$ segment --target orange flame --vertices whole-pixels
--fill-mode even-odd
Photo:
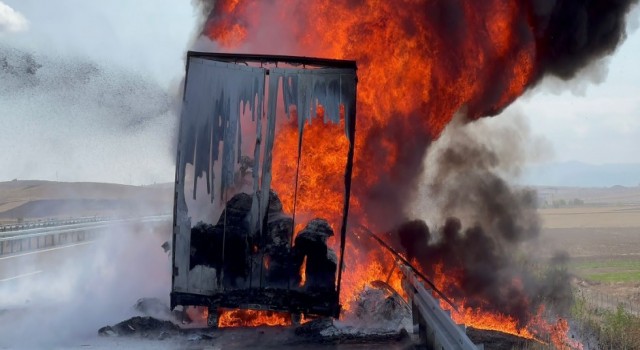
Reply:
[[[259,45],[264,38],[263,27],[266,22],[273,27],[283,26],[294,42],[287,45],[288,54],[358,60],[358,121],[355,162],[353,171],[354,187],[350,210],[363,222],[374,225],[363,208],[369,199],[367,190],[380,182],[384,173],[390,181],[398,178],[396,171],[406,150],[403,143],[412,140],[438,137],[457,111],[465,105],[470,119],[497,113],[523,93],[536,78],[535,41],[525,40],[517,34],[530,28],[528,10],[518,1],[493,0],[464,2],[460,13],[448,14],[458,16],[452,23],[442,23],[438,16],[448,7],[439,0],[354,1],[311,0],[307,1],[285,0],[266,4],[258,0],[218,0],[203,33],[226,49]],[[326,125],[316,122],[304,128],[296,212],[303,217],[324,217],[339,229],[344,189],[344,172],[348,142],[344,135],[344,125]],[[362,247],[364,243],[348,240],[345,255],[346,269],[343,275],[341,301],[345,310],[368,282],[389,278],[389,283],[397,290],[401,290],[399,273],[388,274],[394,260],[376,246]],[[292,211],[297,159],[298,132],[296,122],[280,126],[274,145],[273,186],[282,200],[285,210]],[[464,300],[459,300],[463,313],[455,316],[456,320],[478,328],[499,330],[527,337],[535,337],[509,317],[464,307]],[[266,9],[260,6],[268,6],[271,22],[258,16]],[[234,311],[226,314],[229,319],[237,319]],[[442,280],[441,285],[454,282]],[[278,51],[277,45],[268,48]],[[450,29],[443,33],[442,26]]]
[[[299,287],[301,287],[305,285],[306,281],[306,265],[307,259],[306,255],[303,259],[303,261],[299,271],[301,278],[299,285]]]
[[[218,326],[221,328],[234,327],[246,327],[269,326],[282,326],[291,325],[291,317],[289,313],[272,311],[258,310],[226,309],[221,309],[219,317],[219,322]]]

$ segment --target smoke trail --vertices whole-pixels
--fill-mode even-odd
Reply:
[[[29,26],[28,20],[20,13],[16,11],[12,8],[0,1],[0,35],[4,33],[18,32],[28,30]]]
[[[529,140],[527,127],[521,123],[501,128],[489,128],[484,125],[466,125],[454,120],[433,145],[428,154],[423,197],[411,204],[424,207],[413,209],[416,217],[430,216],[430,221],[436,225],[430,229],[421,221],[406,222],[397,231],[398,238],[408,255],[414,256],[428,274],[448,276],[444,288],[447,295],[459,301],[464,300],[464,306],[513,316],[523,328],[542,304],[555,306],[558,312],[566,311],[571,301],[571,292],[567,273],[557,264],[541,277],[532,272],[530,265],[538,262],[525,245],[539,237],[540,223],[536,208],[536,192],[530,189],[512,187],[507,179],[519,173],[520,167],[526,163],[528,156],[524,141]]]

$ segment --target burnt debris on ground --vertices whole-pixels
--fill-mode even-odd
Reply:
[[[484,344],[487,349],[497,350],[526,349],[534,345],[540,343],[534,340],[523,338],[517,336],[504,333],[497,331],[485,330],[481,330],[473,328],[467,328],[466,331],[470,339],[475,343],[480,344]]]
[[[303,342],[321,344],[372,344],[393,343],[402,342],[410,344],[411,340],[408,332],[404,328],[397,330],[377,330],[373,331],[347,325],[329,318],[321,318],[309,322],[297,327],[294,332],[297,338],[292,339],[291,343],[298,343]]]
[[[187,313],[186,313],[181,310],[170,310],[168,305],[157,298],[141,298],[134,304],[133,308],[144,316],[148,316],[162,320],[172,321],[184,324],[187,324],[192,322]]]
[[[180,329],[177,325],[170,321],[157,319],[149,316],[136,316],[111,326],[106,326],[99,329],[97,333],[101,336],[139,336],[145,338],[150,338],[163,339],[180,334]]]
[[[335,320],[331,318],[317,318],[298,326],[254,327],[244,327],[217,329],[207,328],[203,322],[183,322],[182,312],[172,311],[161,300],[153,298],[141,298],[134,304],[134,309],[141,314],[113,325],[100,328],[98,334],[105,337],[129,337],[160,341],[171,339],[178,342],[194,342],[198,344],[225,344],[229,343],[238,348],[265,348],[296,347],[306,345],[330,346],[344,344],[364,344],[385,347],[392,344],[394,348],[411,349],[418,345],[417,337],[410,335],[412,325],[410,309],[404,300],[384,282],[377,281],[364,288],[353,305],[355,311],[343,320]],[[533,341],[498,332],[468,328],[467,333],[474,342],[482,343],[492,349],[510,349],[515,346],[531,344]]]

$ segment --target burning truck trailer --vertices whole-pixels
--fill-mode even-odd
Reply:
[[[208,310],[207,323],[210,327],[218,327],[222,309],[268,310],[289,313],[294,324],[304,316],[339,317],[341,307],[339,300],[343,267],[354,149],[356,106],[357,67],[355,61],[283,56],[224,54],[189,52],[187,56],[187,70],[177,152],[173,229],[171,309],[191,306],[204,307]],[[298,198],[298,171],[303,153],[302,145],[305,126],[316,123],[344,125],[341,129],[345,140],[344,191],[341,218],[324,218],[310,217],[295,211]],[[298,138],[297,153],[297,164],[291,164],[292,171],[296,171],[295,182],[290,184],[294,192],[292,208],[284,208],[283,203],[272,187],[273,178],[272,165],[279,155],[273,152],[275,135],[284,124],[297,124]],[[337,252],[327,246],[327,240],[335,234],[339,240]],[[320,192],[305,200],[323,200]]]
[[[170,307],[205,307],[208,327],[220,326],[224,310],[274,311],[289,314],[291,323],[299,324],[303,316],[339,318],[341,312],[340,295],[344,264],[354,150],[356,107],[357,66],[355,61],[264,55],[247,55],[189,52],[177,154],[172,258],[173,268]],[[479,349],[441,307],[435,295],[456,310],[455,305],[431,281],[400,254],[365,226],[351,223],[349,230],[366,233],[393,257],[392,273],[397,269],[403,276],[402,292],[407,298],[406,302],[387,282],[373,281],[370,286],[384,292],[384,300],[376,300],[377,292],[362,291],[362,313],[394,320],[406,310],[413,316],[413,326],[421,342],[438,349]],[[342,125],[338,132],[345,138],[342,210],[340,217],[320,218],[297,212],[300,163],[304,156],[304,127],[326,125]],[[297,164],[290,164],[294,172],[292,207],[287,208],[271,184],[278,180],[273,178],[272,165],[279,155],[274,152],[274,143],[280,127],[291,128],[292,123],[298,127]],[[327,242],[337,231],[339,240],[336,252]],[[326,328],[328,323],[321,321],[307,329]],[[377,339],[388,335],[371,333],[363,337]],[[330,159],[337,151],[333,149],[326,153]],[[319,192],[313,200],[325,200]],[[229,319],[221,324],[227,327]]]

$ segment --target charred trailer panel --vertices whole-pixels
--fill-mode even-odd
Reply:
[[[317,59],[304,57],[224,54],[189,52],[177,152],[173,230],[171,306],[204,306],[214,309],[218,308],[263,309],[303,314],[338,317],[340,310],[339,299],[353,161],[356,113],[356,65],[354,61]],[[280,128],[287,127],[297,131],[297,147],[287,151],[297,155],[297,168],[304,157],[302,144],[305,127],[312,123],[341,126],[339,133],[346,139],[344,172],[345,190],[342,203],[335,203],[344,210],[331,218],[316,218],[308,213],[296,216],[296,204],[298,200],[298,171],[294,183],[283,184],[273,177],[272,168],[279,158],[274,146]],[[274,186],[288,186],[286,202],[294,204],[286,209]]]

